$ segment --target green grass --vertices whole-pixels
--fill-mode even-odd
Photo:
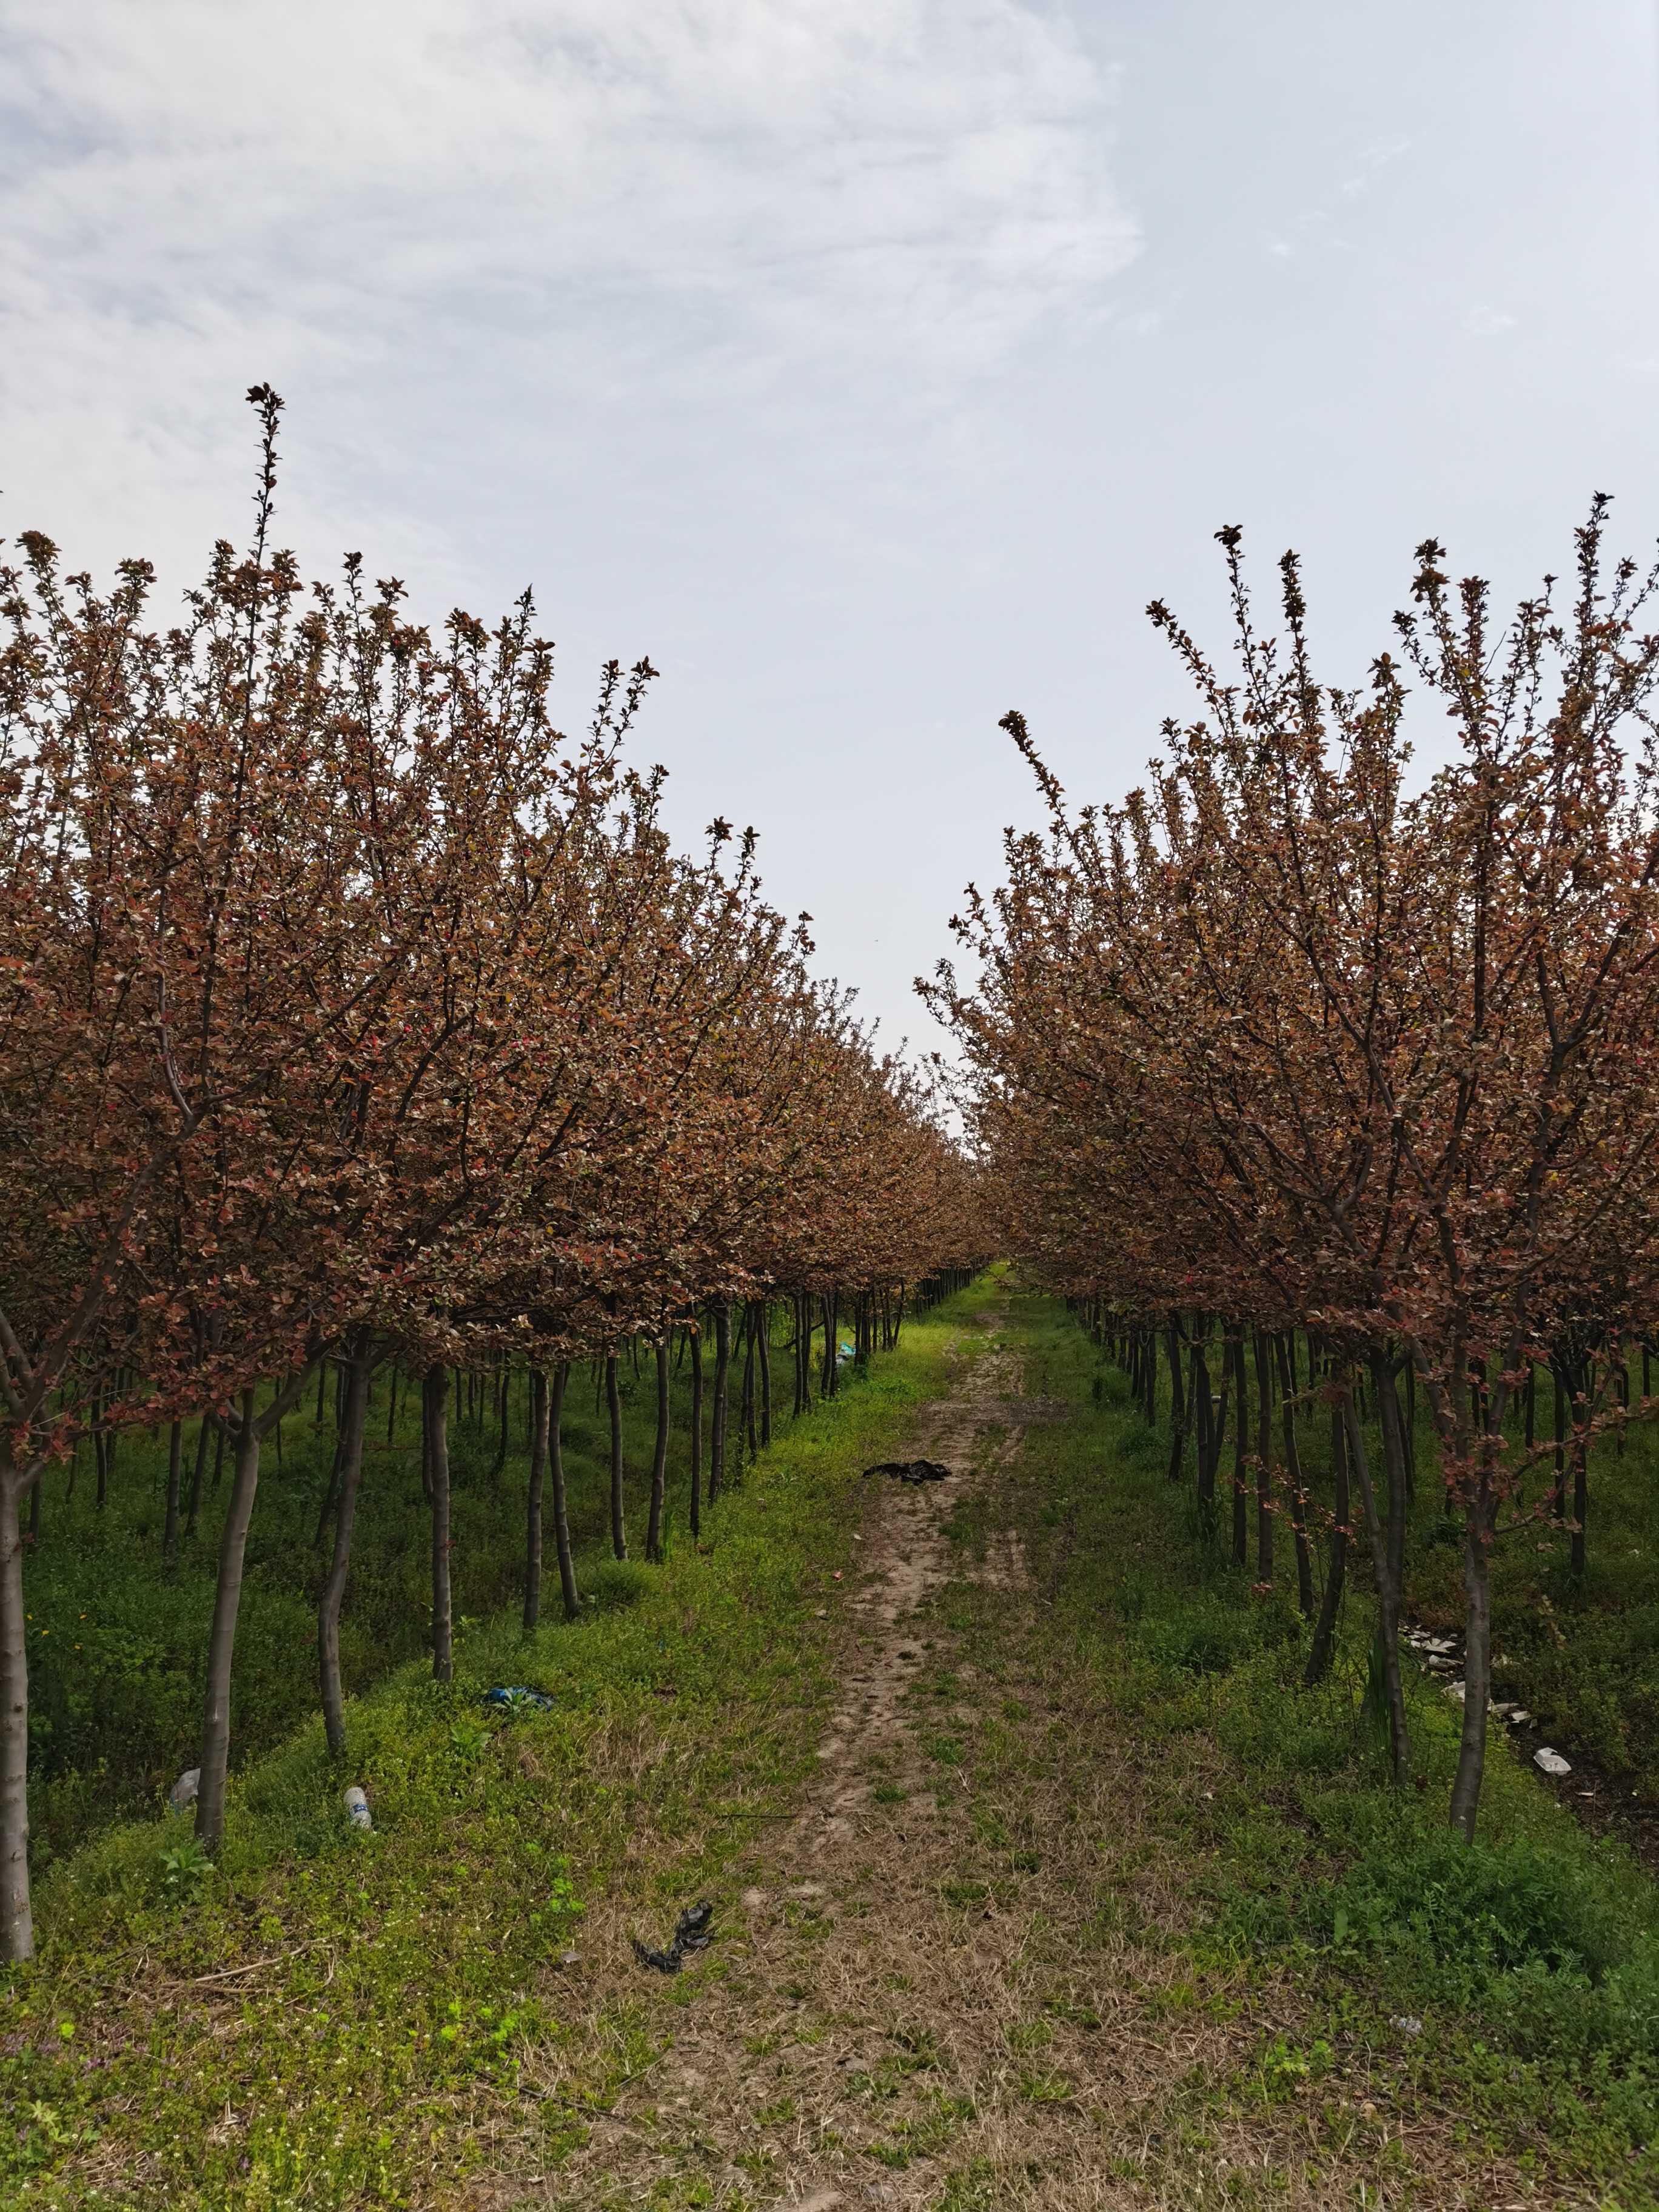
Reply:
[[[1598,1440],[1591,1458],[1586,1571],[1581,1583],[1571,1573],[1569,1535],[1545,1513],[1499,1536],[1492,1562],[1494,1650],[1503,1659],[1494,1694],[1523,1704],[1564,1747],[1579,1749],[1650,1804],[1659,1805],[1659,1431],[1648,1423],[1630,1427],[1622,1453],[1612,1437]],[[1434,1626],[1457,1626],[1462,1613],[1461,1532],[1442,1512],[1427,1437],[1419,1444],[1420,1481],[1407,1570],[1413,1614]],[[1547,1489],[1551,1478],[1547,1469],[1530,1478],[1534,1498]],[[1547,1379],[1540,1378],[1540,1429],[1547,1421]]]
[[[38,1895],[42,1957],[0,1982],[0,2200],[50,2206],[313,2207],[421,2203],[501,2142],[553,2157],[648,2052],[624,2019],[613,2022],[607,2073],[544,2094],[548,2056],[562,2048],[560,1956],[581,1943],[584,1903],[615,1889],[650,1929],[703,1889],[714,1897],[808,1765],[827,1692],[823,1617],[838,1604],[861,1468],[894,1439],[910,1406],[941,1385],[950,1310],[906,1325],[902,1346],[836,1401],[790,1427],[708,1519],[701,1553],[678,1538],[665,1566],[590,1565],[591,1609],[525,1642],[512,1614],[471,1622],[459,1639],[455,1685],[435,1686],[418,1660],[395,1666],[349,1707],[348,1765],[331,1768],[314,1719],[248,1762],[233,1785],[224,1850],[210,1869],[192,1854],[183,1820],[121,1822],[47,1869]],[[483,1686],[526,1680],[552,1694],[553,1710],[499,1717],[480,1706]],[[369,1790],[375,1832],[353,1832],[339,1802],[348,1779]],[[719,1945],[674,1986],[684,2002],[720,1967]],[[274,1609],[268,1584],[249,1592],[250,1625]]]
[[[41,1872],[110,1821],[154,1808],[181,1770],[196,1763],[205,1650],[228,1475],[215,1492],[209,1451],[201,1522],[170,1571],[161,1559],[167,1437],[123,1437],[106,1507],[100,1511],[88,1452],[73,1481],[62,1471],[48,1478],[41,1538],[25,1565],[31,1676],[31,1809],[33,1866]],[[313,1541],[335,1449],[331,1411],[307,1401],[284,1422],[282,1454],[267,1443],[246,1566],[233,1691],[234,1765],[259,1759],[301,1724],[317,1705],[316,1604],[333,1536]],[[387,1439],[389,1376],[377,1376],[340,1645],[347,1692],[359,1692],[429,1649],[429,1522],[419,1485],[419,1389],[401,1383],[395,1435]],[[526,1382],[514,1377],[508,1458],[498,1476],[494,1413],[451,1413],[453,1609],[463,1625],[484,1620],[511,1604],[521,1587],[527,1454]],[[586,1369],[572,1375],[562,1424],[573,1538],[585,1578],[609,1555],[607,1417]],[[646,1358],[636,1378],[624,1361],[621,1386],[631,1541],[642,1545],[655,1413],[654,1370]],[[676,1374],[670,1472],[670,1543],[684,1531],[690,1376]],[[549,1533],[544,1595],[556,1609],[559,1600]],[[197,1431],[185,1431],[184,1470],[187,1486]],[[787,1357],[774,1361],[774,1387],[787,1389]]]
[[[1127,1402],[1127,1386],[1054,1304],[1017,1297],[1013,1318],[1027,1355],[1025,1391],[1071,1402],[1071,1423],[1030,1430],[1016,1479],[963,1507],[952,1533],[982,1558],[1002,1516],[1018,1526],[1035,1588],[1049,1600],[1025,1629],[1066,1729],[1130,1746],[1161,1864],[1179,1869],[1188,1924],[1177,1930],[1134,1925],[1132,1899],[1103,1898],[1106,1919],[1181,1955],[1184,1976],[1162,2002],[1237,2003],[1239,1991],[1274,1978],[1294,1990],[1306,2023],[1295,2035],[1270,2035],[1237,2078],[1193,2087],[1194,2118],[1310,2094],[1334,2068],[1364,2074],[1369,2098],[1399,2112],[1451,2105],[1474,2143],[1601,2190],[1626,2211],[1659,2202],[1659,1892],[1620,1845],[1583,1833],[1500,1741],[1494,1743],[1477,1845],[1455,1843],[1443,1822],[1456,1753],[1455,1711],[1431,1683],[1413,1680],[1411,1721],[1420,1788],[1395,1790],[1364,1698],[1370,1606],[1361,1589],[1348,1604],[1334,1678],[1314,1692],[1298,1686],[1307,1632],[1283,1589],[1264,1598],[1200,1529],[1188,1490],[1166,1482],[1167,1443]],[[958,1589],[951,1601],[972,1624],[971,1656],[994,1677],[1008,1663],[1006,1609]]]

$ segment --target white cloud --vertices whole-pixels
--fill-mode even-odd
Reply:
[[[246,449],[234,397],[256,374],[326,398],[342,476],[392,469],[410,422],[392,395],[493,354],[511,362],[556,425],[625,392],[769,392],[796,379],[899,376],[920,391],[946,391],[1002,361],[1051,309],[1093,294],[1135,251],[1106,167],[1109,86],[1060,17],[1028,0],[559,0],[510,12],[480,0],[289,0],[279,9],[209,0],[11,0],[0,42],[10,126],[0,226],[0,484],[24,495],[98,478],[101,510],[121,519],[223,483],[228,453]]]

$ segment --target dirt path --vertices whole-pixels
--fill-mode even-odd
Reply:
[[[591,2141],[540,2188],[521,2188],[514,2202],[574,2207],[647,2204],[911,2208],[938,2203],[944,2166],[974,2164],[972,2150],[943,2163],[988,2087],[986,2062],[1007,2070],[1002,2023],[1030,2002],[1006,1985],[1018,1972],[1021,1925],[1001,1916],[985,1886],[964,1881],[965,1905],[947,1899],[967,1820],[967,1796],[950,1730],[971,1726],[992,1687],[963,1666],[935,1609],[944,1592],[965,1575],[1013,1594],[1028,1582],[1016,1538],[1005,1533],[978,1566],[959,1561],[946,1528],[971,1490],[995,1480],[1017,1456],[1024,1429],[1018,1359],[999,1339],[1002,1314],[990,1308],[974,1316],[950,1395],[921,1409],[904,1449],[951,1467],[950,1480],[915,1486],[884,1478],[870,1496],[858,1544],[860,1582],[846,1605],[840,1696],[818,1750],[819,1769],[739,1903],[743,1925],[726,1928],[718,1967],[672,2028],[672,2047],[594,2129]]]
[[[465,2200],[477,2212],[580,2212],[709,2207],[722,2212],[1168,2212],[1203,2206],[1504,2206],[1571,2201],[1516,2188],[1514,2172],[1463,2157],[1422,2195],[1419,2160],[1437,2166],[1445,2122],[1406,2135],[1357,2087],[1340,2100],[1263,2101],[1215,2090],[1243,2081],[1266,2039],[1304,2032],[1292,1992],[1259,1975],[1209,1992],[1194,1990],[1177,1937],[1188,1914],[1181,1874],[1146,1808],[1169,1779],[1158,1756],[1120,1739],[1050,1658],[1046,1676],[1026,1633],[1044,1605],[998,1503],[1033,1422],[1064,1411],[1026,1398],[1001,1310],[988,1309],[965,1329],[952,1390],[918,1417],[909,1449],[951,1467],[950,1480],[912,1487],[887,1479],[869,1498],[842,1632],[841,1693],[792,1816],[750,1861],[749,1886],[723,1906],[719,1942],[703,1960],[667,1983],[618,1964],[595,1978],[584,2039],[610,2038],[630,2078],[580,2144],[545,2174],[484,2180]],[[627,1906],[596,1911],[582,1947],[597,1961],[627,1957]]]

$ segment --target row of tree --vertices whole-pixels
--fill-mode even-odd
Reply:
[[[722,1420],[731,1310],[784,1293],[802,1302],[846,1297],[860,1319],[964,1249],[964,1170],[913,1078],[873,1052],[842,995],[808,974],[809,937],[760,897],[751,838],[717,820],[700,860],[675,853],[659,820],[662,773],[629,767],[623,749],[653,670],[608,668],[586,738],[569,744],[549,720],[552,656],[526,599],[492,631],[458,611],[436,635],[407,618],[396,579],[370,589],[354,556],[338,586],[311,586],[270,539],[280,400],[258,386],[264,458],[250,551],[222,544],[174,628],[149,627],[150,568],[130,561],[105,596],[35,534],[0,580],[7,634],[0,660],[0,1909],[9,1955],[29,1956],[22,1509],[48,1466],[130,1425],[167,1430],[206,1414],[223,1442],[229,1473],[204,1690],[197,1832],[210,1850],[222,1834],[241,1571],[266,1441],[326,1361],[341,1377],[333,1551],[319,1626],[330,1741],[342,1741],[337,1642],[371,1377],[388,1360],[420,1379],[431,1526],[434,1666],[451,1668],[447,1410],[455,1370],[530,1373],[535,1560],[544,1474],[557,1486],[557,1398],[569,1363],[647,1339],[664,1376],[672,1330],[713,1310]],[[660,1541],[661,1449],[646,1548]]]
[[[962,984],[946,966],[931,988],[966,1057],[965,1109],[995,1193],[1000,1243],[1078,1301],[1153,1404],[1160,1354],[1174,1431],[1171,1475],[1189,1468],[1208,1521],[1231,1401],[1235,1557],[1244,1560],[1253,1508],[1258,1577],[1273,1578],[1274,1519],[1290,1520],[1302,1603],[1315,1611],[1310,1536],[1329,1528],[1326,1599],[1340,1593],[1352,1489],[1369,1548],[1395,1776],[1411,1769],[1398,1638],[1418,1407],[1425,1408],[1449,1510],[1462,1518],[1468,1680],[1452,1822],[1473,1836],[1482,1778],[1491,1678],[1490,1552],[1506,1528],[1551,1510],[1570,1521],[1582,1566],[1590,1437],[1632,1412],[1632,1354],[1659,1321],[1659,809],[1652,713],[1659,640],[1650,629],[1656,575],[1605,553],[1606,501],[1598,497],[1577,540],[1576,587],[1560,607],[1553,578],[1501,623],[1482,580],[1450,580],[1437,544],[1419,548],[1411,605],[1361,690],[1331,689],[1315,678],[1297,559],[1281,562],[1281,629],[1264,635],[1253,617],[1236,530],[1224,531],[1236,653],[1218,665],[1158,603],[1149,611],[1195,684],[1201,708],[1190,725],[1169,724],[1148,784],[1118,806],[1071,807],[1016,714],[1004,724],[1033,767],[1049,807],[1048,834],[1009,835],[1006,884],[957,919],[978,974]],[[1329,1505],[1311,1519],[1297,1429],[1319,1406],[1333,1418]],[[1534,1378],[1556,1378],[1553,1432],[1540,1435]],[[1426,776],[1413,771],[1407,726],[1446,758]],[[1324,1664],[1333,1620],[1322,1613],[1310,1674]]]

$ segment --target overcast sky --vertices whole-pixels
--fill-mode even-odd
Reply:
[[[0,0],[0,526],[46,528],[78,564],[147,552],[176,586],[201,568],[213,537],[245,532],[253,447],[244,387],[269,378],[287,397],[282,533],[315,572],[354,547],[434,620],[457,602],[492,616],[529,582],[561,653],[561,714],[578,725],[601,659],[649,653],[661,671],[641,750],[671,768],[673,820],[687,840],[716,811],[755,823],[776,902],[815,914],[824,965],[855,984],[888,1040],[935,1041],[908,985],[941,954],[961,884],[995,878],[1001,826],[1036,818],[1031,790],[996,720],[1018,703],[1074,794],[1121,796],[1186,696],[1142,610],[1158,594],[1220,641],[1214,529],[1240,521],[1261,564],[1298,545],[1330,678],[1363,673],[1427,534],[1514,593],[1565,561],[1590,490],[1614,492],[1620,538],[1639,549],[1659,533],[1659,81],[1650,0]]]

